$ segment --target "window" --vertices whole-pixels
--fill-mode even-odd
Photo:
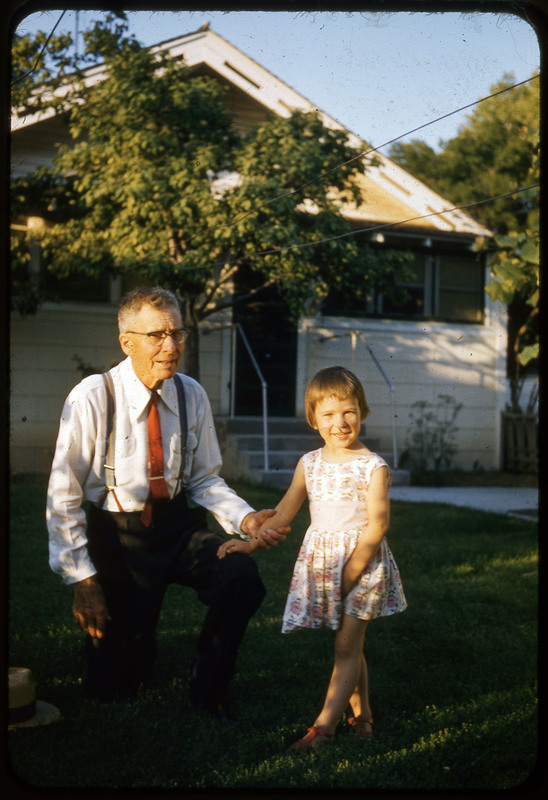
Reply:
[[[58,300],[65,301],[74,301],[94,303],[105,303],[110,301],[110,277],[107,273],[97,277],[90,277],[81,273],[75,273],[65,278],[58,278],[50,274],[48,275],[47,282],[48,289]]]
[[[407,281],[401,281],[398,285],[402,287],[408,295],[407,299],[399,301],[386,297],[378,297],[377,302],[377,311],[383,315],[393,315],[409,317],[425,317],[425,309],[429,303],[427,295],[427,289],[431,281],[431,265],[421,254],[415,254],[414,263],[409,265],[409,269],[413,271],[413,276]]]
[[[483,272],[480,264],[476,261],[457,256],[444,255],[438,257],[438,278],[437,307],[434,312],[436,317],[443,319],[451,319],[477,323],[483,321],[483,293],[484,289]]]
[[[475,254],[432,253],[428,251],[416,251],[411,269],[413,274],[410,279],[399,284],[406,291],[407,297],[400,300],[381,295],[372,295],[365,307],[341,302],[341,299],[332,292],[322,312],[328,316],[382,317],[408,319],[433,319],[459,322],[482,323],[484,318],[484,267]]]

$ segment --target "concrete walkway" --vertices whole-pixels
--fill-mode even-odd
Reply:
[[[529,488],[446,487],[393,486],[390,491],[390,496],[393,501],[426,502],[432,502],[449,504],[509,515],[535,521],[538,519],[538,490]]]

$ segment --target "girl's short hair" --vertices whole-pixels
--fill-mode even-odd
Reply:
[[[139,287],[131,291],[123,298],[118,310],[118,321],[120,333],[124,333],[129,321],[140,311],[143,306],[148,305],[152,306],[160,310],[173,307],[179,311],[179,303],[175,294],[158,286],[146,287]]]
[[[369,414],[369,409],[363,387],[358,378],[349,370],[340,366],[322,368],[308,383],[305,394],[305,410],[307,422],[311,427],[315,427],[315,411],[317,403],[323,398],[333,396],[343,399],[350,395],[356,399],[361,416],[362,423]]]

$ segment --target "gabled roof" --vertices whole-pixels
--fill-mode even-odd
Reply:
[[[211,73],[232,89],[240,110],[241,124],[246,125],[246,113],[250,125],[261,111],[268,110],[280,116],[289,116],[292,110],[317,111],[326,126],[347,132],[350,145],[365,152],[371,150],[365,142],[274,75],[206,26],[197,31],[159,43],[151,48],[152,52],[167,51],[174,57],[182,57],[190,68]],[[487,230],[462,211],[450,211],[454,205],[433,191],[379,151],[374,151],[378,166],[369,166],[365,176],[360,176],[358,180],[363,189],[363,202],[357,207],[344,204],[342,212],[358,226],[374,224],[401,223],[395,230],[412,229],[433,233],[465,234],[470,237],[491,235]],[[52,111],[12,119],[12,132],[38,123],[51,115]],[[86,82],[91,84],[104,79],[107,70],[103,64],[86,71]]]
[[[378,166],[368,168],[366,175],[358,178],[363,190],[364,201],[358,208],[345,206],[344,214],[356,221],[380,223],[413,220],[400,227],[412,227],[478,236],[491,234],[463,211],[447,211],[454,206],[381,153],[375,151]],[[294,110],[317,111],[326,126],[347,131],[350,144],[358,150],[371,150],[366,143],[281,80],[207,27],[193,33],[157,44],[154,50],[168,50],[174,56],[183,56],[187,65],[194,68],[203,64],[214,70],[220,78],[236,87],[263,107],[281,116],[287,116]],[[441,216],[429,216],[419,221],[415,218],[444,212]]]

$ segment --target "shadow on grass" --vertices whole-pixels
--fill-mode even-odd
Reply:
[[[48,570],[42,486],[14,487],[11,515],[9,665],[31,667],[41,698],[60,707],[63,717],[54,726],[9,732],[10,765],[20,781],[37,788],[310,789],[505,789],[524,782],[535,768],[537,744],[536,712],[537,644],[537,532],[534,523],[446,506],[394,503],[389,541],[400,569],[409,605],[407,612],[370,623],[365,643],[377,737],[371,744],[357,739],[342,719],[333,744],[313,754],[288,753],[287,748],[314,720],[322,703],[332,666],[333,635],[328,629],[281,635],[281,617],[293,565],[308,519],[301,513],[286,544],[256,556],[268,592],[243,641],[232,693],[236,720],[223,730],[192,711],[187,695],[187,672],[205,611],[188,588],[169,587],[160,619],[158,653],[152,688],[134,701],[104,707],[84,697],[82,689],[83,635],[72,626],[71,593]],[[280,493],[243,486],[239,492],[257,506],[275,505]]]

